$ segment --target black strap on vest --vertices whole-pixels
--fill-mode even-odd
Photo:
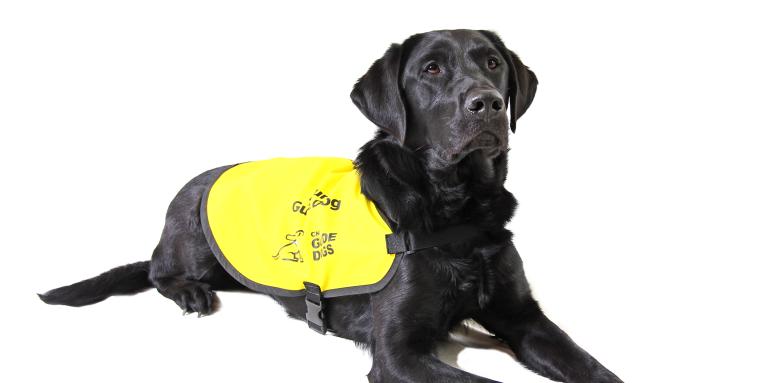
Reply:
[[[387,253],[392,254],[400,254],[407,255],[424,249],[436,247],[453,243],[457,243],[466,241],[476,237],[482,233],[481,229],[472,225],[454,225],[439,231],[428,233],[396,232],[386,236]]]
[[[324,335],[327,329],[324,317],[322,299],[322,293],[319,286],[310,282],[303,282],[305,287],[306,294],[305,298],[306,308],[307,306],[306,319],[310,328]]]
[[[414,253],[420,250],[436,247],[453,243],[465,242],[478,236],[483,233],[478,227],[470,225],[455,225],[436,232],[428,233],[398,232],[386,235],[387,254],[399,254],[406,255]],[[305,301],[307,307],[306,318],[309,327],[321,334],[326,334],[327,328],[323,312],[322,291],[318,285],[308,282],[304,282],[306,294]]]

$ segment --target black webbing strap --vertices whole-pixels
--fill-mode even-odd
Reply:
[[[482,234],[482,230],[475,226],[471,225],[454,225],[439,231],[428,233],[396,232],[386,236],[387,253],[391,254],[411,254],[419,250],[455,243],[467,241]]]
[[[319,333],[324,335],[327,329],[324,317],[322,299],[322,293],[320,288],[318,285],[308,282],[304,282],[306,294],[305,298],[306,308],[307,306],[306,319],[309,327]]]

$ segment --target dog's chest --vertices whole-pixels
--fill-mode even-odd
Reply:
[[[471,316],[478,311],[483,309],[488,303],[493,292],[495,274],[492,267],[496,252],[480,248],[469,250],[465,249],[460,252],[454,251],[443,251],[437,261],[441,270],[439,283],[443,288],[443,296],[447,307],[452,307],[451,314],[459,320]]]

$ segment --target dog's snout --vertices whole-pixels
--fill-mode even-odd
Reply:
[[[476,90],[473,90],[468,93],[465,104],[465,109],[468,113],[475,114],[493,115],[501,112],[504,108],[504,104],[501,96],[499,92],[493,89],[480,89]]]

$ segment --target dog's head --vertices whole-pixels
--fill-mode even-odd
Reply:
[[[285,239],[290,241],[294,241],[296,240],[304,234],[304,231],[302,230],[298,230],[293,234],[286,234]]]
[[[401,144],[413,150],[429,148],[442,160],[449,163],[458,162],[471,152],[478,151],[493,158],[508,148],[507,125],[514,133],[517,119],[527,110],[535,95],[537,84],[536,75],[525,66],[513,52],[509,50],[495,33],[488,31],[448,30],[428,32],[411,36],[402,44],[393,44],[358,81],[351,94],[352,100],[365,116]]]

